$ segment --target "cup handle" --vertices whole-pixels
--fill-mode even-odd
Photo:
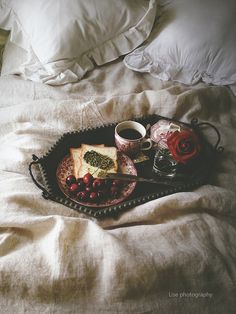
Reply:
[[[149,137],[148,139],[144,139],[141,145],[141,150],[143,151],[150,150],[152,147],[152,141]],[[147,144],[145,143],[149,143],[148,147]]]

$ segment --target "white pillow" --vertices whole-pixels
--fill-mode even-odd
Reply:
[[[190,85],[195,83],[201,79],[205,82],[220,85],[232,84],[236,82],[236,0],[160,0],[161,7],[159,9],[160,14],[159,21],[153,32],[147,45],[137,49],[133,52],[125,57],[124,61],[127,67],[134,70],[142,72],[148,72],[155,77],[164,80],[172,80],[181,82]]]
[[[0,31],[0,73],[1,71],[2,59],[3,51],[7,40],[8,34],[9,36],[8,32],[4,31],[1,28]]]
[[[22,72],[26,78],[51,84],[59,84],[76,81],[81,78],[96,65],[102,65],[130,52],[144,41],[150,34],[156,16],[156,5],[155,0],[69,0],[65,1],[51,0],[0,0],[0,27],[11,30],[10,41],[27,51],[27,62],[22,65]]]
[[[1,76],[5,76],[10,74],[14,74],[21,75],[23,74],[22,69],[23,71],[22,64],[23,64],[28,61],[27,60],[27,54],[25,50],[14,44],[8,39],[4,47],[3,55],[2,57],[2,61]]]

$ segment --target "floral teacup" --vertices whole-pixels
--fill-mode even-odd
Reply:
[[[125,121],[118,124],[115,129],[115,142],[118,149],[120,151],[131,157],[135,156],[139,151],[148,150],[152,147],[152,143],[151,139],[149,139],[145,138],[146,134],[146,130],[145,127],[141,124],[137,122],[133,121]]]

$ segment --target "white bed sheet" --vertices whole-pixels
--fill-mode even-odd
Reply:
[[[236,127],[236,99],[227,87],[215,87],[202,84],[191,87],[156,80],[148,75],[133,72],[125,68],[122,62],[116,62],[95,70],[79,83],[56,87],[52,87],[23,80],[18,77],[8,76],[0,78],[0,292],[0,302],[4,313],[179,313],[234,313],[236,286],[236,173],[235,169],[236,159],[235,131]],[[209,179],[209,183],[190,192],[178,193],[148,202],[124,213],[117,220],[107,219],[97,221],[61,205],[44,199],[29,177],[28,166],[32,154],[42,156],[64,132],[141,116],[154,113],[188,122],[194,117],[213,123],[219,129],[225,151],[214,175]]]

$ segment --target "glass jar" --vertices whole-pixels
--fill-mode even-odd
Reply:
[[[154,157],[153,168],[153,172],[159,175],[167,177],[174,177],[176,173],[178,163],[173,159],[165,140],[161,139],[157,144],[156,147],[156,151]]]

